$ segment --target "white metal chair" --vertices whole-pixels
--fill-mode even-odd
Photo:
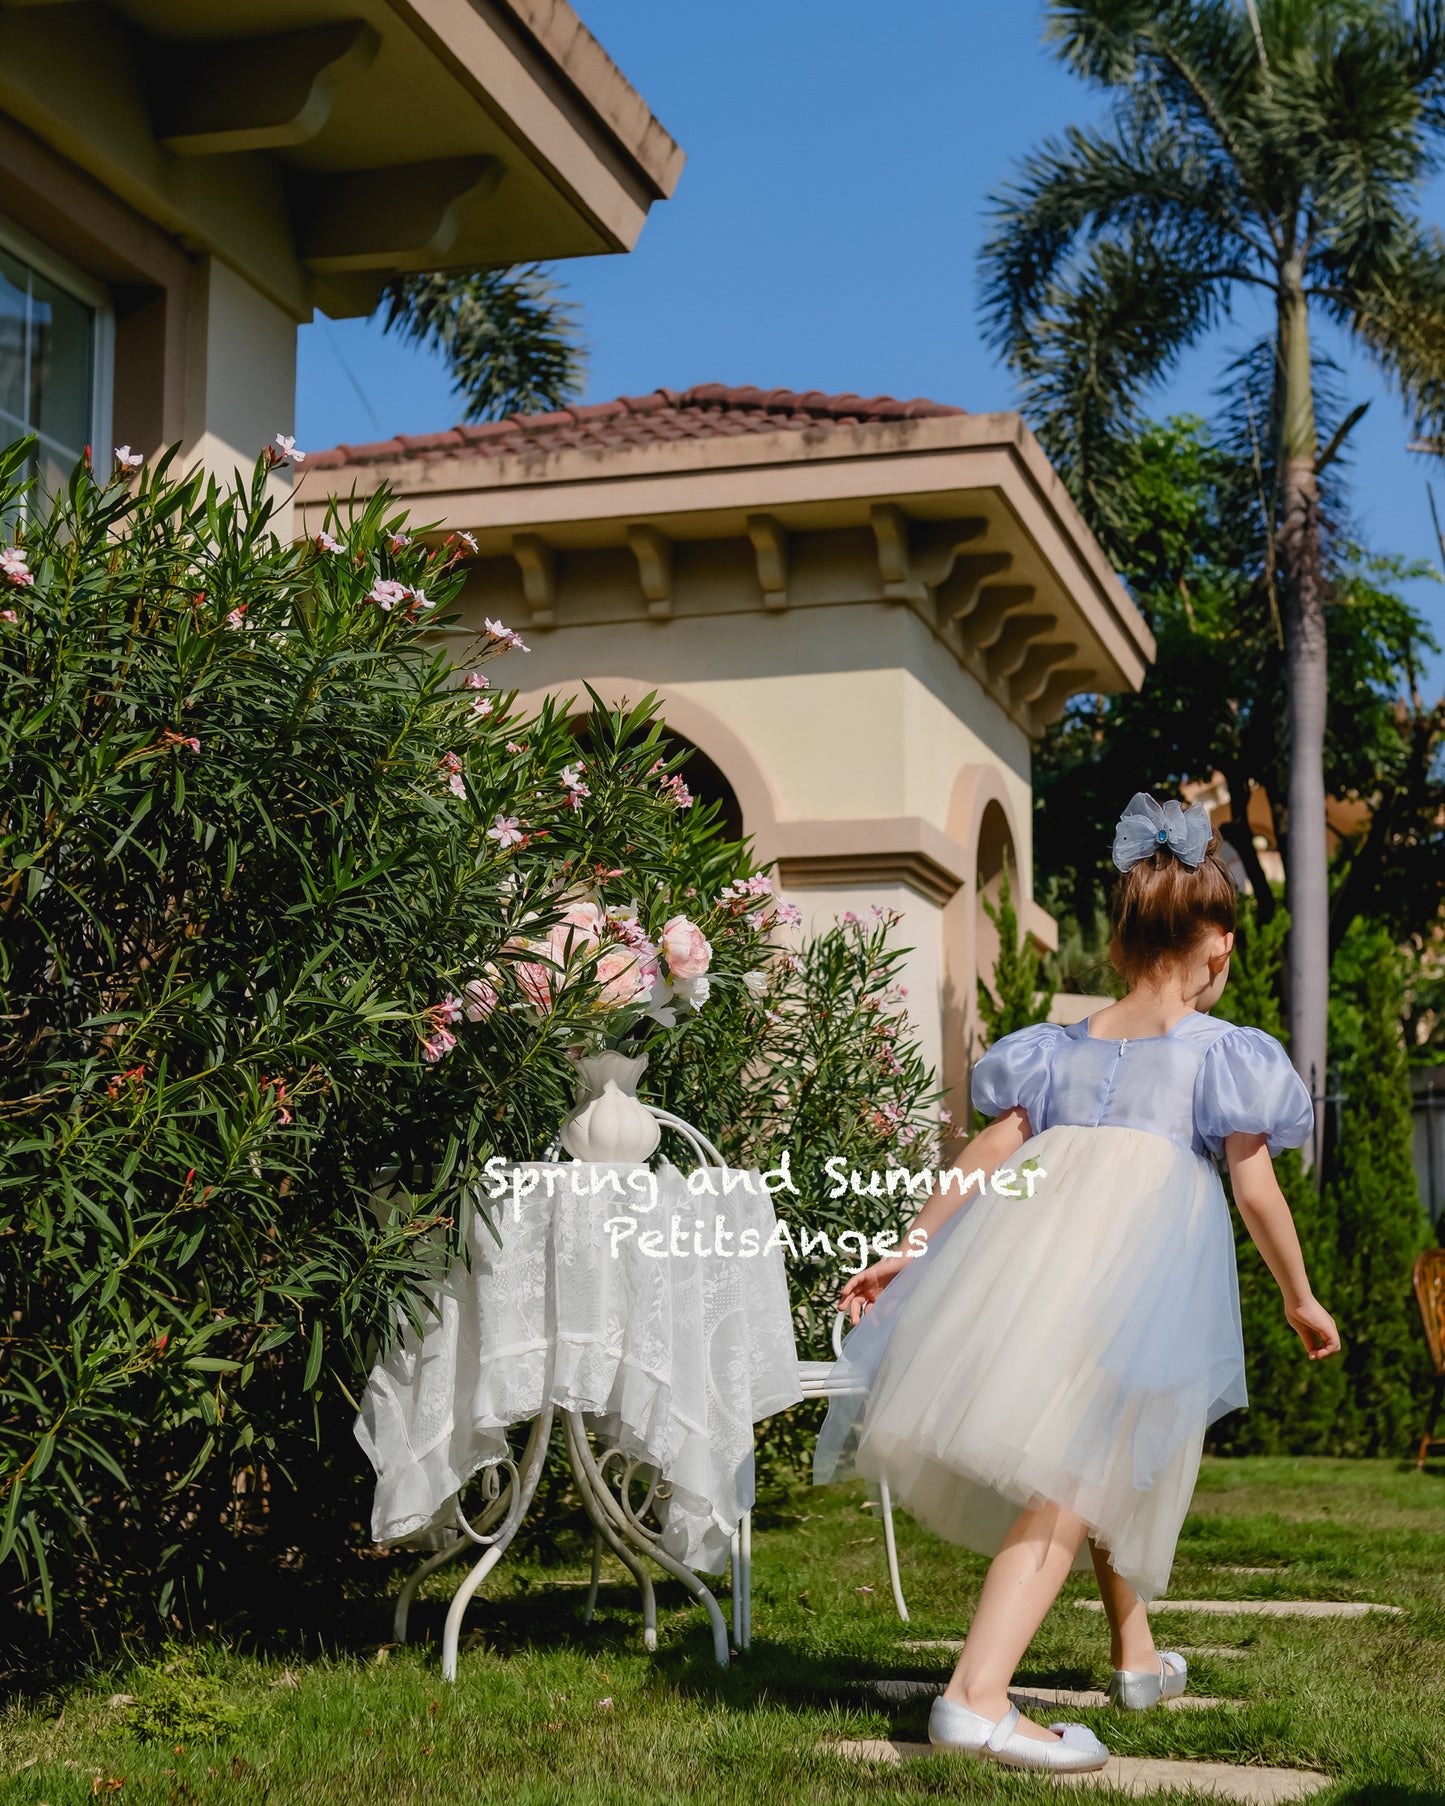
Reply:
[[[805,1398],[829,1398],[848,1395],[861,1389],[855,1384],[848,1384],[837,1372],[836,1360],[841,1354],[845,1314],[836,1311],[832,1334],[835,1361],[798,1361],[800,1378]],[[898,1564],[889,1484],[885,1478],[880,1480],[876,1506],[882,1522],[890,1584],[893,1598],[900,1620],[909,1623],[909,1615],[902,1591]]]

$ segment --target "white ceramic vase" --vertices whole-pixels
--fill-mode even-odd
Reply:
[[[635,1093],[648,1062],[647,1053],[631,1056],[613,1051],[573,1057],[579,1076],[578,1099],[559,1129],[560,1144],[573,1158],[587,1162],[643,1163],[653,1154],[660,1138],[660,1124]]]

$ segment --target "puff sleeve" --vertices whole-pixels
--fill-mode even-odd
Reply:
[[[1308,1090],[1293,1068],[1281,1043],[1267,1033],[1251,1027],[1235,1027],[1218,1036],[1207,1051],[1196,1084],[1195,1103],[1196,1126],[1211,1155],[1220,1156],[1226,1136],[1238,1132],[1265,1134],[1271,1156],[1276,1156],[1285,1148],[1302,1146],[1313,1132],[1314,1116]]]
[[[1063,1030],[1058,1024],[1038,1023],[1005,1036],[988,1049],[972,1069],[971,1094],[974,1107],[991,1118],[1020,1105],[1028,1114],[1031,1131],[1038,1135],[1046,1125],[1045,1113],[1052,1059]]]

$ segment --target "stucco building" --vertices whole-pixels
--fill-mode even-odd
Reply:
[[[563,0],[46,0],[0,0],[0,443],[37,431],[45,475],[67,474],[87,443],[105,463],[118,440],[149,454],[171,443],[227,474],[293,423],[296,328],[319,308],[334,318],[370,313],[390,274],[615,252],[631,247],[653,202],[671,193],[683,155]]]
[[[910,1007],[950,1087],[963,1080],[975,1026],[975,974],[991,971],[997,943],[982,904],[1011,863],[1025,925],[1041,946],[1053,943],[1053,923],[1032,899],[1030,746],[1074,693],[1139,686],[1154,648],[1147,627],[1018,415],[972,414],[934,402],[705,386],[313,454],[295,497],[305,531],[320,531],[330,496],[392,487],[420,524],[473,533],[479,544],[456,631],[467,636],[490,614],[523,630],[533,650],[517,672],[526,704],[591,683],[608,701],[657,691],[667,726],[703,754],[697,787],[715,792],[812,922],[879,904],[902,912],[910,955]]]

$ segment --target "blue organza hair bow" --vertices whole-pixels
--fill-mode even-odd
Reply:
[[[1150,855],[1166,847],[1190,870],[1196,869],[1204,857],[1212,832],[1209,813],[1202,803],[1196,803],[1186,810],[1175,799],[1162,804],[1148,793],[1135,793],[1117,823],[1112,852],[1114,865],[1124,873]]]

